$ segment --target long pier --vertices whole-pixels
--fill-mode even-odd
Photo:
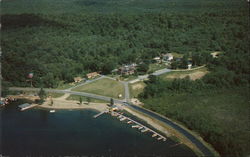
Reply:
[[[19,109],[20,107],[22,112],[23,111],[34,107],[38,106],[38,104],[30,104],[26,103],[26,104],[19,105]]]
[[[103,111],[93,116],[93,118],[96,118],[102,115],[103,114],[108,112],[108,110],[104,110],[106,111]]]
[[[111,114],[111,115],[119,117],[117,118],[121,120],[119,121],[123,121],[127,120],[127,123],[130,124],[136,124],[131,126],[133,127],[131,128],[136,128],[140,130],[142,133],[147,132],[147,131],[152,133],[152,137],[156,137],[158,139],[156,140],[161,140],[166,141],[167,139],[167,138],[153,130],[138,122],[132,119],[117,112],[112,111]]]

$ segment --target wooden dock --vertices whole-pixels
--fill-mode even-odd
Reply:
[[[32,108],[36,106],[38,106],[38,104],[30,104],[27,103],[17,106],[22,109],[20,110],[22,111]]]
[[[118,116],[117,118],[121,120],[119,121],[122,121],[127,120],[127,124],[133,124],[132,127],[132,128],[136,128],[140,130],[142,133],[146,132],[150,132],[152,133],[152,137],[154,137],[158,140],[161,140],[166,141],[167,138],[164,136],[151,129],[140,123],[134,120],[119,113],[112,111],[111,114],[114,114]]]
[[[102,115],[103,114],[109,112],[106,110],[104,111],[103,111],[93,116],[93,118],[96,118]]]

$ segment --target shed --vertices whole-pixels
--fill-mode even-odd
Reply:
[[[92,73],[87,74],[87,78],[90,79],[98,76],[100,74],[96,72],[92,72]]]

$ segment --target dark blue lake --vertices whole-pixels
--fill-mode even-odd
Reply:
[[[164,142],[151,137],[150,134],[142,133],[136,129],[131,128],[131,125],[126,124],[107,114],[105,114],[95,119],[93,117],[97,112],[90,110],[75,110],[71,111],[67,110],[57,110],[54,114],[46,110],[36,109],[32,109],[21,112],[17,109],[17,104],[12,104],[1,109],[1,126],[0,124],[1,135],[0,142],[1,140],[0,154],[8,156],[54,156],[52,155],[61,156],[120,156],[195,156],[195,154],[188,148],[183,145],[173,146],[177,143],[169,139]]]

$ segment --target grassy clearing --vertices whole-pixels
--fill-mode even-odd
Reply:
[[[77,85],[81,83],[83,82],[76,83],[72,82],[73,83],[65,83],[62,81],[61,81],[56,89],[67,89]]]
[[[124,88],[123,84],[117,81],[112,80],[110,79],[105,78],[98,80],[91,83],[87,84],[83,86],[78,87],[72,90],[75,90],[73,91],[86,92],[101,95],[107,96],[115,98],[118,98],[118,95],[121,94],[122,94],[122,100],[124,97]]]
[[[52,96],[50,97],[56,98],[60,97],[64,95],[64,93],[47,93],[47,96]]]
[[[143,82],[141,81],[133,84],[129,84],[129,87],[131,98],[137,98],[140,93],[142,93],[144,88],[145,88],[146,84]]]
[[[138,76],[132,75],[128,75],[130,76],[122,77],[121,76],[121,80],[124,81],[130,81],[138,78]]]
[[[174,52],[170,53],[172,54],[174,58],[181,58],[185,55],[183,54],[181,54]]]
[[[65,99],[68,100],[72,100],[79,101],[80,99],[80,97],[82,97],[82,101],[88,102],[87,101],[87,97],[75,95],[70,95],[70,96]],[[98,103],[108,103],[108,101],[101,100],[92,98],[88,99],[91,101],[89,102]]]
[[[76,85],[74,84],[63,84],[59,85],[56,89],[67,89],[72,87]]]
[[[167,67],[165,64],[161,64],[153,63],[155,64],[150,64],[149,66],[149,70],[147,71],[151,72],[154,72],[158,70],[160,70]]]
[[[249,124],[249,114],[250,116],[249,105],[250,100],[249,97],[249,89],[245,88],[241,88],[237,89],[223,89],[217,90],[201,91],[196,93],[174,94],[167,93],[160,97],[148,99],[144,101],[146,108],[150,109],[170,118],[177,120],[183,123],[191,129],[197,132],[207,141],[213,145],[216,150],[220,152],[222,156],[244,156],[250,153],[248,147],[250,143],[248,139],[250,139]]]
[[[167,80],[176,79],[180,78],[181,79],[186,77],[190,77],[191,80],[194,80],[202,78],[202,77],[208,73],[208,69],[206,67],[202,67],[197,69],[192,70],[180,71],[174,71],[161,75],[160,77]]]
[[[115,79],[120,77],[120,75],[118,74],[107,74],[106,76],[110,77],[115,78]]]

